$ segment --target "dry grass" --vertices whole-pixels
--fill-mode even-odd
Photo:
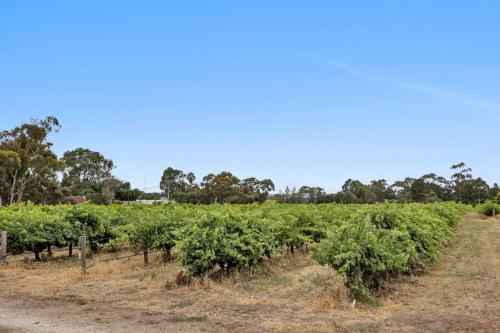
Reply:
[[[84,307],[90,311],[105,304],[114,308],[118,308],[127,315],[127,310],[140,311],[149,316],[152,324],[159,315],[165,320],[173,322],[202,322],[209,326],[230,330],[241,323],[247,323],[249,328],[261,326],[261,330],[274,330],[280,321],[301,327],[300,318],[312,318],[317,311],[330,311],[349,308],[348,294],[341,279],[337,277],[333,271],[315,264],[305,252],[297,251],[294,255],[288,254],[274,258],[257,269],[247,269],[234,272],[228,275],[215,275],[211,277],[196,278],[188,283],[179,283],[181,268],[174,262],[164,265],[160,263],[160,255],[152,256],[151,265],[145,268],[141,256],[122,260],[96,263],[101,260],[110,258],[111,254],[100,254],[89,260],[89,264],[97,263],[89,269],[86,275],[82,277],[77,260],[67,260],[63,259],[35,265],[26,265],[23,258],[12,257],[8,265],[0,270],[1,294],[63,303],[70,303]],[[121,257],[129,253],[120,253]]]

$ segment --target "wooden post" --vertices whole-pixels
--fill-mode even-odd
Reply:
[[[80,262],[82,273],[83,274],[87,273],[86,272],[86,236],[80,236],[79,240],[80,248]]]
[[[492,216],[495,217],[496,215],[496,211],[494,207]]]
[[[4,259],[7,255],[7,232],[5,231],[0,231],[0,262],[4,260]]]
[[[143,253],[144,259],[144,265],[147,266],[148,266],[148,251],[144,251]]]

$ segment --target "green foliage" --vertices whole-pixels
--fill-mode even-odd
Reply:
[[[320,216],[310,209],[307,212],[303,210],[299,210],[296,212],[284,213],[276,212],[273,217],[275,221],[275,228],[274,232],[279,245],[287,247],[293,252],[294,248],[298,248],[308,243],[317,242],[325,236],[326,232],[326,226],[322,221]]]
[[[8,232],[9,245],[8,250],[12,253],[21,253],[26,250],[34,252],[37,260],[41,259],[38,254],[42,251],[52,245],[59,246],[65,244],[65,235],[71,227],[69,223],[65,220],[64,211],[56,210],[49,212],[45,211],[43,206],[35,206],[31,204],[26,205],[12,206],[12,209],[0,209],[0,230],[4,230]]]
[[[199,276],[218,269],[228,271],[243,267],[254,267],[274,254],[279,256],[285,248],[291,250],[310,244],[314,247],[313,258],[322,264],[330,266],[346,277],[347,285],[358,299],[367,299],[366,288],[377,288],[386,277],[413,271],[420,271],[436,260],[441,250],[447,243],[460,218],[471,207],[455,203],[355,205],[321,204],[317,205],[297,204],[277,204],[270,202],[264,204],[238,205],[204,205],[176,204],[148,206],[127,206],[121,205],[99,206],[94,204],[45,206],[25,205],[0,207],[0,229],[8,232],[10,253],[33,251],[38,259],[41,252],[52,246],[60,247],[69,244],[76,244],[80,235],[86,235],[92,251],[127,240],[136,252],[162,250],[166,260],[174,248],[180,263],[190,276]],[[490,203],[486,203],[478,208],[489,207]]]
[[[357,298],[364,299],[368,298],[364,287],[378,287],[381,281],[388,276],[424,268],[436,259],[442,247],[446,244],[458,220],[467,210],[468,206],[446,203],[442,204],[421,205],[417,204],[401,205],[387,204],[375,206],[366,206],[348,221],[328,231],[326,238],[320,241],[313,254],[313,258],[321,264],[331,266],[346,277],[347,285]]]
[[[134,201],[138,199],[141,195],[142,192],[138,189],[137,188],[133,189],[131,187],[130,182],[120,182],[119,186],[116,191],[115,194],[115,199],[121,201]]]
[[[171,251],[179,237],[182,224],[182,219],[181,215],[177,213],[173,207],[146,207],[143,209],[134,208],[134,211],[130,213],[129,222],[125,227],[129,236],[130,242],[133,248],[137,251],[147,252],[153,250],[164,250],[164,259],[169,259]]]
[[[8,131],[0,131],[0,204],[3,196],[9,203],[19,203],[27,199],[36,202],[54,203],[59,199],[56,172],[61,171],[63,165],[52,151],[52,144],[46,140],[51,132],[57,132],[60,127],[59,122],[55,117],[49,116],[42,120],[32,120],[31,122],[22,124]]]
[[[240,180],[230,172],[224,171],[218,174],[209,174],[202,178],[202,182],[199,185],[194,183],[196,176],[191,172],[186,174],[182,171],[169,167],[165,169],[160,182],[160,187],[164,192],[168,201],[173,201],[181,203],[191,203],[202,204],[220,203],[247,204],[255,202],[263,202],[267,199],[269,192],[275,189],[273,182],[269,179],[259,180],[253,177]]]
[[[71,207],[67,212],[66,218],[71,224],[72,228],[71,233],[67,239],[68,243],[77,244],[79,236],[83,235],[87,236],[87,242],[92,250],[97,250],[100,246],[108,243],[113,239],[117,237],[115,230],[111,224],[110,218],[110,211],[102,210],[98,206],[90,205],[81,205],[77,206],[69,206]]]
[[[112,177],[111,172],[114,167],[113,161],[104,157],[101,153],[83,148],[77,148],[73,150],[65,152],[62,158],[64,162],[65,166],[62,182],[62,186],[73,195],[81,195],[87,192],[94,193],[101,193],[104,181]]]
[[[198,217],[198,221],[194,222],[186,232],[185,238],[179,243],[179,259],[189,275],[201,275],[211,270],[217,266],[228,271],[237,267],[248,267],[256,265],[270,255],[275,246],[275,239],[271,231],[270,223],[254,215],[241,214],[241,215],[211,212]]]
[[[500,204],[493,201],[486,201],[485,203],[477,205],[476,210],[480,213],[489,216],[493,216],[494,211],[496,215],[500,214]]]
[[[331,266],[347,277],[347,285],[358,299],[364,294],[364,283],[374,287],[384,272],[399,271],[405,271],[408,260],[415,255],[415,247],[412,243],[410,235],[406,231],[377,228],[372,222],[369,215],[360,215],[351,222],[330,231],[327,238],[320,242],[313,256],[319,263]]]

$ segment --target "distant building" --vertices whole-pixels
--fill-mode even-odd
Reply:
[[[160,197],[160,199],[155,200],[153,200],[139,199],[135,201],[138,203],[144,204],[148,205],[158,203],[168,203],[169,201],[167,197]]]

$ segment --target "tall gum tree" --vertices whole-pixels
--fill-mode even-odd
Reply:
[[[22,124],[9,131],[8,130],[0,132],[0,150],[4,152],[0,156],[1,161],[0,164],[1,172],[4,176],[4,182],[8,188],[8,201],[12,204],[21,202],[26,191],[38,184],[37,179],[49,177],[55,177],[56,172],[62,171],[63,164],[52,151],[52,143],[47,141],[50,133],[57,132],[61,127],[57,118],[49,116],[42,120],[32,120],[31,122]]]

